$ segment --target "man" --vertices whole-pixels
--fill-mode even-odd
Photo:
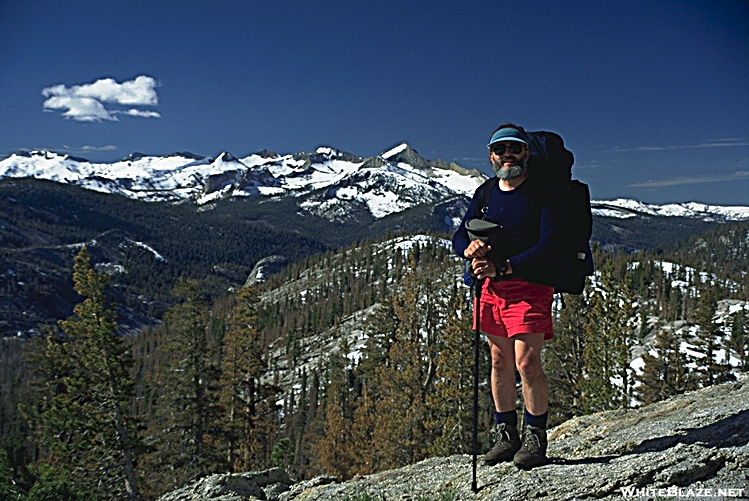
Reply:
[[[492,133],[489,144],[489,159],[498,181],[492,192],[487,206],[482,208],[478,190],[471,201],[463,221],[453,237],[453,248],[459,256],[469,259],[474,276],[483,283],[480,304],[480,330],[487,335],[491,353],[491,387],[495,409],[497,442],[484,458],[489,465],[512,460],[518,467],[529,468],[546,462],[548,401],[548,382],[541,366],[541,351],[544,341],[554,337],[551,310],[554,288],[544,283],[544,277],[552,274],[557,256],[555,250],[562,237],[560,215],[561,211],[555,210],[556,202],[528,170],[529,138],[522,127],[505,123]],[[470,240],[465,224],[472,219],[482,219],[500,225],[501,229],[496,241]],[[525,410],[525,431],[521,441],[516,410],[515,368],[520,374]]]

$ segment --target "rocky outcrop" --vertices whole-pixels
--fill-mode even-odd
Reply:
[[[519,470],[509,463],[487,468],[479,459],[477,474],[478,493],[471,490],[472,458],[468,455],[428,459],[416,464],[343,482],[331,477],[317,477],[309,481],[292,484],[281,470],[233,475],[214,475],[173,493],[163,496],[160,501],[220,500],[225,501],[255,500],[302,501],[335,500],[561,500],[594,499],[612,500],[641,499],[749,499],[749,375],[744,374],[735,382],[690,392],[640,409],[611,411],[575,418],[549,431],[549,463],[527,471]],[[232,488],[239,476],[255,483],[254,491],[248,487]],[[278,476],[276,484],[266,480]]]
[[[195,501],[200,500],[233,501],[277,499],[279,495],[290,490],[292,483],[287,473],[283,469],[277,468],[262,472],[254,472],[231,474],[214,474],[203,478],[190,485],[167,494],[158,499],[161,501]]]
[[[270,276],[279,272],[283,268],[288,265],[288,260],[285,256],[273,255],[261,259],[256,263],[245,282],[244,287],[255,285],[265,281]]]

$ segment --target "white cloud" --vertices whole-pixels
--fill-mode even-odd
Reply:
[[[86,97],[54,96],[47,99],[44,103],[45,111],[60,110],[65,110],[62,116],[78,121],[87,121],[118,120],[103,105],[102,103],[94,99]]]
[[[158,112],[131,107],[136,106],[158,106],[158,97],[156,90],[157,83],[153,77],[141,75],[132,80],[119,83],[110,78],[100,79],[92,83],[67,87],[63,83],[42,89],[42,95],[47,98],[43,104],[45,111],[64,111],[62,115],[73,120],[89,122],[102,120],[117,121],[116,114],[148,118],[161,118]],[[127,110],[120,109],[115,106],[130,106]],[[106,107],[105,103],[115,105],[114,107]]]
[[[135,109],[130,109],[125,111],[119,112],[126,115],[133,116],[148,118],[160,118],[160,114],[158,112],[141,110]]]
[[[715,148],[740,147],[749,146],[749,141],[743,139],[731,138],[726,138],[724,139],[717,139],[706,142],[687,145],[675,145],[653,146],[642,146],[627,148],[620,148],[618,147],[609,151],[619,153],[623,152],[642,151],[657,151],[680,150],[692,149]]]
[[[118,149],[115,145],[95,146],[85,145],[80,148],[81,151],[87,151],[85,152],[91,151],[95,152],[110,151],[114,151]]]
[[[114,145],[94,146],[90,145],[86,145],[79,147],[73,147],[66,144],[62,146],[61,150],[72,153],[80,153],[99,152],[116,151],[118,147]],[[52,149],[50,148],[38,148],[41,149]]]
[[[730,181],[732,182],[749,180],[749,171],[738,171],[732,174],[709,176],[680,177],[661,180],[651,180],[628,185],[634,188],[658,188],[682,185],[695,184],[705,184]]]

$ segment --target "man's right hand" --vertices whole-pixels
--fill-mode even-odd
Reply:
[[[464,257],[468,259],[472,259],[484,257],[491,249],[491,245],[481,240],[476,239],[471,241],[469,245],[464,252]]]

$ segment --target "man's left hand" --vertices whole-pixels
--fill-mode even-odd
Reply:
[[[472,266],[474,273],[478,279],[491,278],[497,276],[497,271],[496,267],[492,261],[487,258],[475,258],[472,262]]]
[[[509,260],[505,261],[503,271],[499,272],[495,264],[487,258],[476,258],[472,260],[472,267],[475,275],[478,279],[491,278],[495,277],[499,275],[503,276],[512,274],[512,267]]]

